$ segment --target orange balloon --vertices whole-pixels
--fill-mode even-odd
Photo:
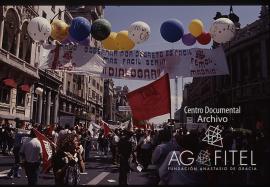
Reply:
[[[123,30],[123,31],[118,32],[116,38],[116,44],[118,48],[118,50],[121,50],[126,51],[130,50],[134,48],[135,44],[128,36],[128,32],[127,30]]]
[[[117,33],[115,32],[111,32],[110,34],[105,40],[101,41],[102,44],[105,49],[110,50],[118,50],[118,48],[116,44],[116,39]]]
[[[65,40],[67,38],[68,34],[68,30],[69,26],[65,22],[61,20],[55,19],[51,24],[52,29],[51,33],[51,37],[56,40],[61,41]]]

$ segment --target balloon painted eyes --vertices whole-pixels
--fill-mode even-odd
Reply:
[[[210,30],[213,40],[214,41],[218,43],[225,43],[231,40],[233,37],[235,33],[235,27],[233,22],[227,18],[219,18],[219,19],[215,21],[212,25]]]
[[[36,33],[34,33],[34,36],[36,36]]]
[[[128,30],[130,39],[135,43],[138,44],[140,44],[146,41],[147,39],[147,37],[145,35],[147,32],[150,33],[150,29],[149,25],[141,21],[137,21],[139,22],[135,22],[131,24]]]

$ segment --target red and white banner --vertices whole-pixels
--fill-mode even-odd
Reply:
[[[51,165],[51,158],[53,151],[52,145],[53,146],[55,146],[56,145],[43,134],[38,131],[37,129],[33,128],[33,130],[34,132],[41,144],[42,150],[43,163],[42,168],[43,168],[42,171],[43,172],[47,171],[48,167],[49,169]]]
[[[104,121],[102,119],[100,123],[101,128],[103,128],[104,132],[104,136],[106,136],[111,132],[112,132],[111,128],[109,127],[110,125]]]
[[[221,75],[229,74],[226,58],[222,47],[214,49],[202,49],[198,48],[186,49],[174,49],[162,51],[152,52],[134,50],[132,51],[114,51],[78,45],[65,45],[50,51],[43,49],[44,53],[40,60],[41,62],[40,69],[49,69],[64,70],[80,74],[89,74],[105,78],[131,79],[136,80],[155,80],[163,74],[168,73],[170,78],[173,79],[177,76],[190,77],[199,77]]]

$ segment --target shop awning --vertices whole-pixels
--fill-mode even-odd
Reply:
[[[3,83],[7,86],[14,88],[18,87],[17,86],[17,83],[15,82],[16,81],[10,78],[3,80]]]
[[[25,92],[29,93],[30,91],[30,86],[28,84],[24,84],[20,86],[20,89],[24,92]]]

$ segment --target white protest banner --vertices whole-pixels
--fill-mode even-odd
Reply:
[[[75,122],[75,116],[60,116],[59,119],[59,125],[63,127],[65,127],[65,125],[69,125],[69,127],[73,127]]]
[[[118,109],[120,111],[131,111],[131,110],[130,106],[119,106]]]
[[[63,70],[67,70],[76,73],[81,73],[90,74],[105,78],[131,79],[136,80],[154,80],[164,73],[169,73],[171,79],[177,76],[190,77],[221,75],[228,74],[228,71],[225,54],[222,48],[212,49],[201,49],[197,48],[189,49],[182,49],[180,50],[176,49],[153,52],[140,51],[136,50],[130,51],[114,51],[78,45],[66,45],[64,46],[58,47],[50,52],[46,58],[44,55],[41,61],[45,62],[41,66],[42,69],[47,68]]]

